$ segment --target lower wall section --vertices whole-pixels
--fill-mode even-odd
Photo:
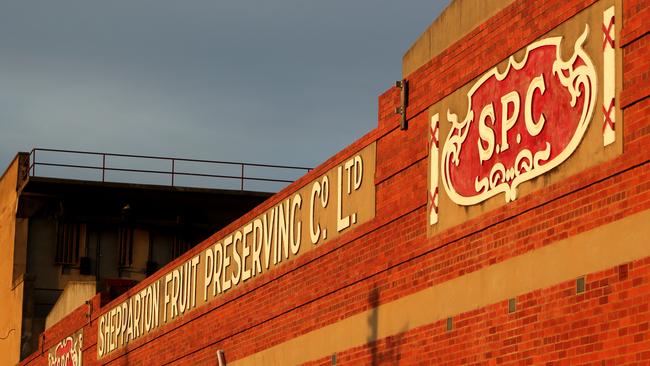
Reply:
[[[627,360],[625,355],[650,359],[650,353],[637,356],[644,345],[648,350],[650,339],[645,336],[650,318],[648,307],[650,294],[650,214],[648,210],[454,279],[353,316],[229,364],[234,365],[281,365],[300,364],[318,358],[317,364],[332,364],[332,356],[338,364],[373,364],[377,360],[401,360],[400,364],[421,364],[424,358],[434,364],[463,364],[491,360],[500,364],[509,361],[525,361],[535,364],[575,356],[573,363],[611,358],[615,365]],[[589,273],[586,279],[586,292],[576,295],[576,279]],[[508,313],[509,301],[514,297],[516,311]],[[452,317],[452,331],[446,331],[448,317]]]
[[[452,331],[446,331],[447,320],[443,320],[354,348],[307,363],[309,365],[332,365],[332,357],[336,358],[336,365],[378,364],[376,360],[382,360],[381,364],[420,365],[514,364],[535,365],[570,365],[587,364],[610,365],[648,364],[650,360],[650,338],[648,328],[650,317],[650,257],[586,275],[586,292],[576,295],[576,280],[565,281],[552,287],[527,293],[516,297],[516,311],[509,313],[507,300],[454,316]]]

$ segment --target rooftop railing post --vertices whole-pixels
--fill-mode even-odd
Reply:
[[[172,165],[171,172],[171,184],[172,188],[174,186],[174,182],[175,166],[175,159],[172,158],[171,161]]]
[[[106,159],[106,154],[102,154],[102,182],[105,182],[105,177]]]
[[[244,166],[245,166],[242,162],[241,167],[241,183],[240,190],[243,191],[244,189]]]
[[[36,149],[33,149],[33,154],[32,171],[32,176],[35,176],[36,159]]]

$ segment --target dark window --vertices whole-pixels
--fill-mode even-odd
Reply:
[[[176,258],[184,253],[190,249],[191,247],[188,240],[181,235],[176,235],[174,238],[172,248],[172,258]]]
[[[133,262],[133,228],[126,226],[121,226],[118,231],[118,243],[119,267],[130,267]]]
[[[76,265],[79,263],[79,258],[80,248],[85,248],[87,231],[86,228],[86,224],[80,223],[73,223],[59,222],[57,226],[57,238],[55,264]]]

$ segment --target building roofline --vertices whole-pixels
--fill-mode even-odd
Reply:
[[[181,186],[175,186],[151,184],[112,182],[105,182],[88,180],[72,179],[58,178],[35,176],[28,177],[27,185],[31,182],[36,183],[67,185],[78,185],[96,187],[114,188],[134,190],[161,191],[174,192],[197,193],[210,193],[236,196],[240,195],[266,197],[274,196],[273,192],[253,191],[234,189],[206,188]]]

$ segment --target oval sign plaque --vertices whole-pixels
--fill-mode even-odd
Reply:
[[[449,197],[456,203],[462,205],[474,205],[503,192],[507,203],[517,198],[517,185],[543,174],[565,161],[579,145],[592,117],[596,100],[596,74],[593,63],[582,47],[590,31],[588,25],[575,43],[571,57],[567,60],[562,59],[560,46],[563,37],[550,37],[529,45],[522,60],[518,62],[512,55],[503,73],[494,67],[480,78],[468,92],[468,112],[460,123],[457,115],[448,110],[447,119],[453,124],[443,147],[441,177],[443,185]]]

